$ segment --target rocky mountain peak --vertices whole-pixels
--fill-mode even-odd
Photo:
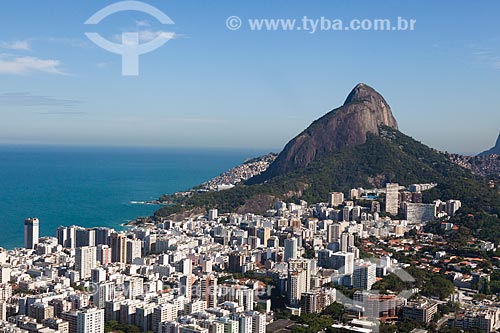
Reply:
[[[335,151],[364,144],[368,133],[379,135],[379,127],[385,126],[398,129],[398,125],[387,102],[377,91],[364,83],[360,83],[353,88],[342,106],[329,112],[315,121],[305,130],[289,142],[268,169],[264,173],[249,182],[260,182],[296,169],[306,167],[312,162]]]
[[[492,148],[479,154],[479,156],[491,155],[495,154],[500,155],[500,133],[499,135],[496,142],[495,146]]]

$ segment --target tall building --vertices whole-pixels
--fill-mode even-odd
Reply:
[[[0,321],[7,321],[7,303],[5,302],[0,302]]]
[[[407,318],[421,322],[428,323],[432,320],[434,315],[437,311],[437,303],[429,300],[417,300],[410,302],[403,308],[403,318]]]
[[[457,200],[448,200],[446,203],[446,212],[448,216],[454,216],[455,214],[461,207],[462,206],[461,201]]]
[[[397,320],[399,313],[406,301],[404,298],[401,298],[394,295],[382,295],[375,293],[371,293],[365,290],[361,291],[356,291],[353,296],[353,300],[358,304],[363,311],[361,316],[368,318],[376,318],[384,322],[388,320]]]
[[[129,263],[133,263],[134,259],[139,258],[141,258],[142,250],[142,241],[139,239],[127,239],[126,242],[126,262]]]
[[[101,244],[97,245],[97,261],[99,261],[102,265],[106,265],[112,262],[112,252],[111,248],[107,245],[106,245]]]
[[[310,313],[317,313],[322,311],[318,308],[318,294],[312,291],[308,291],[310,292],[306,292],[302,293],[301,298],[301,313],[307,314]]]
[[[24,223],[24,247],[27,249],[35,249],[35,247],[38,243],[39,235],[39,219],[37,218],[27,218]]]
[[[76,333],[104,333],[104,309],[89,308],[91,309],[82,310],[78,311],[77,314]]]
[[[499,324],[498,312],[499,314],[498,308],[492,307],[494,308],[490,308],[476,309],[466,310],[463,314],[458,316],[454,319],[450,319],[448,322],[449,326],[455,327],[467,332],[471,331],[478,332],[483,332],[487,333],[494,332],[498,332]]]
[[[308,290],[306,288],[307,272],[302,269],[295,270],[288,270],[287,291],[288,306],[296,308],[300,307],[301,295]]]
[[[95,229],[95,243],[96,245],[103,244],[108,244],[109,239],[110,235],[115,231],[113,229],[102,227],[100,227]]]
[[[353,221],[357,221],[359,222],[361,218],[362,208],[361,206],[354,206],[351,212],[351,216]]]
[[[6,263],[7,261],[7,251],[4,249],[0,247],[0,265],[2,265]]]
[[[97,285],[95,292],[92,296],[92,299],[94,304],[97,308],[104,309],[105,307],[106,302],[112,301],[114,299],[115,293],[115,283],[111,281],[107,281],[109,282],[104,282]]]
[[[327,242],[329,243],[338,242],[340,239],[340,235],[343,228],[342,227],[339,223],[333,223],[327,226]]]
[[[0,265],[0,285],[9,283],[10,281],[11,273],[12,271],[11,266],[5,265]]]
[[[342,251],[334,253],[331,257],[332,265],[332,269],[338,270],[340,275],[348,275],[353,274],[354,266],[354,255],[353,253],[345,252],[340,252]]]
[[[124,294],[126,298],[131,299],[135,299],[135,298],[144,294],[144,281],[142,277],[136,276],[130,276],[125,279],[124,284]]]
[[[357,188],[355,189],[351,189],[349,193],[349,199],[353,200],[361,198],[361,196],[363,193],[363,189],[361,188]]]
[[[178,313],[178,309],[176,305],[172,303],[166,303],[155,307],[152,318],[152,324],[153,332],[157,333],[161,331],[161,327],[162,323],[173,321],[177,319]]]
[[[224,325],[224,333],[239,333],[239,321],[233,320],[229,318],[225,317],[221,317],[217,319],[220,322]]]
[[[37,323],[41,323],[44,319],[54,318],[54,307],[45,303],[36,302],[36,303],[30,305],[29,308],[29,317],[36,319]]]
[[[191,259],[190,258],[187,258],[180,260],[177,264],[176,270],[186,275],[191,275],[193,271],[193,263]]]
[[[158,305],[155,303],[146,303],[148,304],[143,304],[139,306],[136,308],[135,321],[135,325],[139,327],[140,328],[142,332],[151,332],[152,330],[152,319],[154,311],[154,308]]]
[[[255,311],[247,313],[252,316],[252,333],[265,333],[266,331],[266,324],[267,326],[266,319],[266,314],[265,314]]]
[[[284,261],[287,261],[291,259],[296,259],[298,256],[298,243],[297,238],[288,238],[290,239],[285,239],[284,244]]]
[[[245,312],[246,311],[253,311],[254,307],[254,290],[250,288],[246,287],[242,287],[236,290],[236,301],[237,299],[239,305],[244,307]]]
[[[75,264],[75,268],[79,273],[81,279],[86,279],[91,277],[92,269],[96,267],[96,247],[90,246],[83,246],[85,247],[80,247],[76,249]]]
[[[258,236],[260,240],[260,244],[264,245],[265,247],[267,244],[267,243],[271,236],[271,228],[267,227],[265,227],[257,230],[257,236]]]
[[[261,244],[260,240],[261,239],[256,236],[249,236],[248,239],[248,245],[249,245],[251,249],[257,249],[260,245]]]
[[[245,260],[245,256],[238,252],[234,252],[236,253],[231,253],[229,256],[228,268],[229,272],[236,273],[242,273],[242,268],[244,264]]]
[[[341,234],[340,244],[342,253],[343,252],[348,252],[348,250],[349,248],[354,246],[354,243],[355,239],[354,235],[347,232],[345,232]]]
[[[234,314],[234,315],[230,317],[234,320],[238,321],[239,325],[239,333],[252,333],[253,329],[252,317],[247,314],[243,314],[239,313],[241,314]],[[209,331],[210,333],[210,328]]]
[[[329,195],[329,205],[332,207],[336,207],[340,205],[344,202],[344,194],[341,192],[331,192]]]
[[[9,284],[0,284],[0,321],[6,321],[7,319],[7,301],[12,295],[12,286]]]
[[[106,279],[106,270],[102,268],[98,267],[91,269],[91,281],[96,283],[100,283],[105,281]]]
[[[60,315],[61,319],[67,322],[68,322],[69,329],[69,333],[76,333],[78,328],[77,321],[78,323],[78,312],[76,311],[70,311],[66,312],[62,312]]]
[[[200,295],[202,300],[206,300],[207,308],[212,308],[217,306],[217,280],[218,279],[213,276],[210,275],[205,277],[200,280],[200,289],[201,295]]]
[[[180,282],[180,294],[186,297],[186,298],[189,302],[192,298],[192,288],[194,281],[195,277],[191,274],[189,275],[185,275],[181,276],[179,280]]]
[[[342,210],[342,220],[347,222],[351,220],[352,215],[351,212],[353,208],[352,206],[345,206]]]
[[[76,247],[89,246],[95,246],[95,236],[96,232],[95,229],[76,228]]]
[[[218,217],[218,210],[216,209],[210,209],[208,213],[208,219],[212,221],[212,220],[216,220]]]
[[[185,304],[184,307],[184,314],[188,315],[190,314],[202,312],[206,310],[206,302],[203,301],[199,299],[195,300],[192,300],[194,301]]]
[[[312,264],[312,260],[308,259],[300,258],[302,259],[290,259],[288,262],[289,266],[289,270],[294,271],[300,269],[306,272],[305,286],[305,290],[306,292],[310,290],[311,286],[311,276],[314,275]]]
[[[376,264],[368,262],[358,262],[354,264],[353,279],[353,287],[357,289],[370,290],[373,285],[376,281]]]
[[[68,226],[70,227],[63,226],[59,226],[56,231],[58,241],[58,245],[59,244],[66,248],[75,248],[76,246],[76,227],[74,226]]]
[[[317,313],[321,312],[330,305],[335,302],[336,298],[336,293],[335,289],[326,290],[322,289],[316,289],[308,292],[302,293],[301,298],[301,313]]]
[[[112,233],[110,237],[110,246],[112,251],[111,256],[112,254],[112,262],[117,262],[126,263],[127,256],[127,239],[124,233]]]
[[[386,186],[386,212],[393,215],[397,215],[399,210],[399,184],[395,183],[387,183]]]
[[[62,314],[67,312],[71,310],[72,308],[72,302],[68,300],[60,299],[54,299],[50,301],[48,303],[54,307],[54,313],[56,317],[62,317]],[[76,327],[75,325],[75,329],[76,331]],[[76,321],[76,316],[75,319]]]
[[[405,217],[409,224],[418,224],[431,221],[436,217],[436,204],[406,203],[404,203]]]
[[[3,303],[5,303],[6,304],[8,299],[12,296],[12,286],[9,284],[4,284],[0,285],[0,304]]]
[[[61,333],[69,333],[69,323],[61,319],[54,318],[50,318],[43,321],[42,324],[47,327],[56,331],[58,331]]]

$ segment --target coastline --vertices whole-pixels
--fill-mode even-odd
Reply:
[[[156,200],[163,193],[170,193],[194,187],[239,164],[248,157],[259,153],[252,150],[238,151],[218,150],[202,151],[198,149],[180,151],[175,149],[158,149],[152,150],[101,148],[97,149],[72,147],[14,147],[0,148],[0,177],[2,184],[2,193],[0,193],[0,208],[3,212],[0,224],[4,232],[0,237],[0,246],[7,249],[22,247],[24,243],[23,222],[27,217],[38,217],[40,221],[40,236],[55,237],[56,228],[61,225],[76,225],[88,228],[96,227],[121,228],[121,225],[139,217],[152,216],[160,206]],[[142,202],[149,202],[152,204],[132,204],[131,201]],[[202,159],[203,163],[193,163]]]
[[[197,192],[216,192],[230,189],[240,183],[260,174],[265,171],[276,158],[278,154],[272,153],[247,159],[239,164],[200,184],[195,186],[188,190],[184,191],[178,191],[171,194],[162,194],[157,200],[141,201],[130,201],[131,204],[138,205],[153,205],[164,206],[175,205],[178,199],[190,196]],[[154,223],[156,220],[154,216],[145,217],[141,216],[125,224],[127,227],[142,226],[148,223]],[[176,218],[183,217],[189,217],[198,215],[202,212],[195,209],[195,211],[187,211],[182,214],[173,214]]]

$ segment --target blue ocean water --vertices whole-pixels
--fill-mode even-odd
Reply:
[[[184,190],[199,184],[240,163],[246,158],[257,156],[261,153],[253,151],[140,148],[113,148],[42,146],[0,146],[0,246],[8,249],[23,246],[23,222],[26,217],[38,217],[40,221],[40,236],[55,236],[55,230],[59,225],[102,226],[120,228],[121,224],[137,217],[150,215],[159,207],[152,205],[131,204],[132,201],[143,201],[157,199],[161,194]]]

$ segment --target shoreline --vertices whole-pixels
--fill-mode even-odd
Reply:
[[[225,170],[208,180],[190,188],[186,191],[179,190],[170,194],[160,194],[157,199],[149,200],[131,200],[127,201],[126,205],[137,206],[156,206],[148,216],[141,215],[130,218],[112,223],[105,223],[109,228],[118,229],[147,226],[149,224],[153,225],[156,220],[154,213],[160,208],[164,206],[175,205],[175,200],[161,200],[162,197],[171,199],[177,197],[189,196],[196,192],[212,192],[228,189],[240,182],[244,181],[251,177],[264,171],[278,154],[271,153],[251,158],[247,158],[235,166]],[[22,244],[7,246],[0,245],[0,248],[4,248],[8,250],[12,250],[22,248]],[[93,228],[98,226],[80,226],[86,228]],[[41,237],[54,237],[54,235],[45,235]],[[230,185],[228,188],[223,187]],[[226,181],[230,178],[230,182]],[[80,225],[77,223],[74,225]]]

